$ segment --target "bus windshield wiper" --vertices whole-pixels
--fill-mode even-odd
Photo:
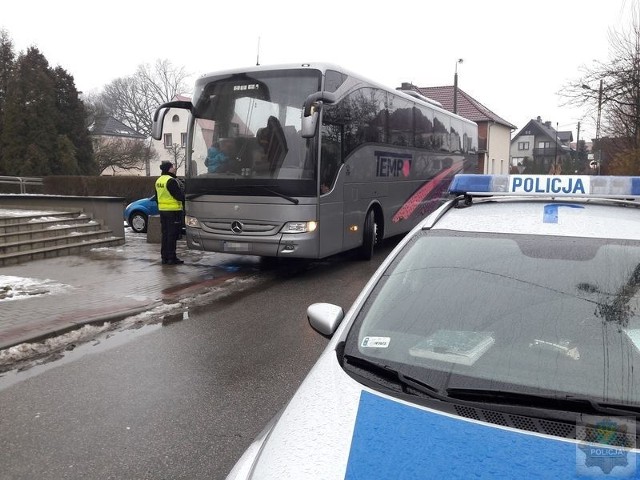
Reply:
[[[543,395],[494,389],[464,388],[447,388],[446,392],[449,397],[462,400],[492,404],[529,407],[592,414],[596,413],[612,415],[625,415],[640,416],[640,406],[622,404],[599,402],[591,398],[566,395],[562,396],[552,395]]]
[[[363,370],[383,381],[378,383],[385,386],[385,383],[392,383],[400,387],[403,393],[411,394],[415,395],[418,392],[430,398],[448,402],[447,396],[440,393],[436,388],[421,381],[406,375],[401,372],[390,367],[361,357],[349,355],[343,357],[352,369],[352,371],[357,370]],[[365,377],[371,380],[371,375],[359,375]]]
[[[260,188],[267,192],[280,197],[289,201],[292,203],[297,205],[299,202],[299,200],[295,198],[274,190],[268,186],[264,185],[243,185],[243,187],[248,188]]]

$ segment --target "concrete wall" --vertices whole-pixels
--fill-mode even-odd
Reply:
[[[81,210],[113,232],[113,236],[124,237],[124,217],[125,199],[121,197],[90,197],[45,195],[16,195],[0,194],[0,207],[5,208],[31,209],[38,210]]]

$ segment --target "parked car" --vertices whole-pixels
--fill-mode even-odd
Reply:
[[[292,479],[569,478],[593,476],[635,477],[640,405],[640,177],[458,175],[449,189],[454,197],[419,224],[393,249],[345,315],[341,307],[325,303],[311,305],[306,312],[312,327],[332,340],[288,404],[257,437],[229,473],[228,479]]]
[[[137,200],[128,204],[124,211],[124,219],[134,232],[139,233],[146,233],[148,226],[148,219],[150,215],[158,215],[158,206],[155,195],[150,197]]]

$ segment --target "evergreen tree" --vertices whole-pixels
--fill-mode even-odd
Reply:
[[[55,84],[57,117],[56,121],[58,135],[66,138],[71,144],[75,153],[75,160],[71,162],[67,160],[59,162],[62,169],[61,174],[79,174],[90,175],[98,173],[94,161],[92,143],[86,125],[87,112],[83,103],[79,98],[78,92],[75,86],[73,77],[59,66],[53,72]],[[74,171],[65,170],[71,165],[75,165]],[[64,154],[68,155],[70,151],[66,150]],[[60,156],[64,152],[58,152]]]
[[[9,36],[7,31],[3,29],[4,30],[0,30],[0,175],[6,174],[7,169],[4,163],[3,146],[1,141],[4,122],[4,115],[6,96],[9,80],[13,71],[14,57],[13,44]]]
[[[4,164],[9,175],[25,175],[44,176],[61,171],[57,156],[58,144],[56,121],[57,116],[55,87],[54,80],[47,61],[37,48],[31,46],[25,54],[19,56],[14,66],[13,73],[8,83],[5,105],[4,125],[1,141],[3,148]]]

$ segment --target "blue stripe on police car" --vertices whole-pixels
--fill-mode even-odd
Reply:
[[[594,466],[585,466],[584,444],[508,429],[497,428],[481,423],[421,409],[363,391],[359,403],[345,477],[348,480],[363,479],[372,480],[392,478],[398,480],[440,478],[528,478],[575,478],[577,473],[602,474],[601,470]],[[622,466],[627,476],[635,472],[636,456],[634,452],[625,451],[627,461]]]

